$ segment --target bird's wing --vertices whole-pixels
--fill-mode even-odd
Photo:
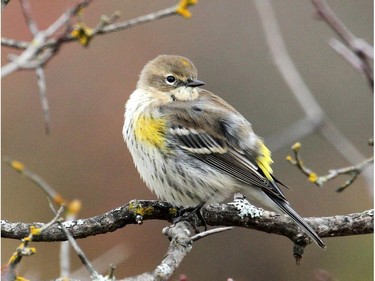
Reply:
[[[265,177],[263,172],[257,164],[248,158],[246,154],[238,152],[238,150],[231,147],[228,142],[209,133],[177,125],[169,131],[175,138],[179,147],[191,155],[205,163],[231,176],[244,183],[261,188],[266,193],[272,196],[278,197],[279,199],[286,200],[284,195],[277,185],[272,182]]]
[[[162,111],[169,111],[169,133],[174,141],[174,144],[187,153],[207,164],[231,176],[241,182],[253,186],[258,187],[270,196],[287,202],[285,196],[276,183],[269,165],[271,160],[268,149],[266,149],[261,140],[257,138],[252,147],[246,147],[247,140],[242,138],[250,137],[253,133],[250,124],[236,111],[226,103],[224,105],[228,106],[224,115],[218,112],[224,108],[222,102],[219,107],[215,101],[211,99],[193,103],[187,102],[176,102],[167,105]],[[241,124],[232,123],[228,123],[232,115],[239,119]],[[215,96],[221,103],[222,101]],[[262,155],[263,151],[266,155]]]

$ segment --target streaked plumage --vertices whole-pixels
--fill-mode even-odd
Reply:
[[[183,206],[193,206],[204,202],[213,203],[220,202],[237,192],[243,193],[250,201],[255,200],[276,211],[281,211],[289,215],[321,248],[324,244],[312,229],[290,206],[285,196],[279,187],[280,182],[273,177],[271,154],[261,139],[253,131],[251,125],[246,119],[224,100],[208,91],[199,88],[203,83],[197,79],[197,72],[194,66],[187,58],[163,55],[158,57],[147,64],[141,73],[137,86],[126,105],[123,134],[138,171],[147,185],[161,199]]]

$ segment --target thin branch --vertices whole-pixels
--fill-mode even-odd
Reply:
[[[33,19],[31,9],[30,4],[28,0],[20,0],[21,8],[21,10],[25,19],[27,25],[29,29],[29,30],[33,36],[37,36],[36,35],[39,31],[39,30],[36,23]]]
[[[8,157],[4,157],[3,161],[11,167],[16,171],[20,173],[29,179],[44,191],[49,198],[57,204],[60,205],[66,201],[61,197],[62,196],[58,193],[41,177],[27,168],[22,162],[12,159]]]
[[[161,262],[154,271],[144,273],[140,275],[123,279],[123,281],[148,280],[168,280],[179,266],[185,256],[191,251],[193,242],[209,235],[232,229],[227,227],[225,228],[221,228],[204,232],[200,235],[196,235],[192,236],[193,230],[192,225],[185,221],[181,221],[174,225],[167,227],[163,229],[163,233],[169,238],[170,242],[167,252]]]
[[[234,228],[232,227],[219,227],[221,228],[216,228],[212,229],[202,232],[199,233],[195,235],[190,238],[193,242],[197,241],[205,237],[222,232],[226,231],[231,230]]]
[[[294,155],[294,160],[291,156],[287,156],[287,160],[296,167],[304,174],[309,178],[309,181],[315,184],[320,187],[324,185],[327,182],[336,178],[341,175],[348,175],[349,179],[342,184],[337,190],[337,192],[341,192],[351,185],[363,171],[365,169],[374,162],[374,157],[371,157],[356,165],[351,166],[338,169],[334,169],[330,170],[328,174],[323,176],[319,176],[313,171],[306,166],[300,155],[301,144],[297,143],[292,146],[292,148]]]
[[[154,271],[144,273],[140,275],[123,279],[123,281],[150,280],[168,280],[179,266],[185,256],[191,251],[192,247],[192,242],[190,238],[192,232],[192,228],[190,224],[186,221],[182,221],[173,226],[167,227],[163,229],[163,234],[169,237],[170,243],[167,252],[164,257],[160,264],[156,267]]]
[[[97,31],[97,34],[106,34],[123,30],[127,29],[134,26],[150,22],[174,15],[177,15],[176,8],[177,10],[177,6],[173,6],[162,10],[145,15],[126,21],[109,25],[108,25]]]
[[[86,268],[90,274],[90,277],[94,279],[95,278],[96,278],[101,275],[96,271],[91,263],[84,253],[68,230],[66,228],[63,222],[58,222],[58,224],[59,226],[66,236],[68,240],[78,256],[82,263]]]
[[[96,35],[102,35],[123,30],[139,25],[165,18],[166,17],[177,15],[176,9],[180,6],[175,5],[168,8],[137,17],[133,19],[128,20],[118,23],[107,24],[103,25],[100,22],[94,30],[91,36],[93,37]],[[4,46],[19,49],[26,49],[30,44],[24,41],[19,41],[12,39],[6,38],[2,38],[1,43]],[[41,47],[45,48],[49,48],[55,46],[58,40],[51,38]],[[62,43],[66,43],[70,42],[77,41],[77,37],[69,34],[62,39]]]
[[[21,244],[17,248],[15,252],[14,252],[6,265],[2,268],[2,272],[6,271],[5,275],[2,273],[2,277],[6,277],[5,280],[16,280],[17,275],[15,270],[17,266],[21,261],[24,256],[30,256],[37,252],[35,248],[29,246],[33,239],[39,235],[44,231],[56,223],[66,208],[62,205],[56,213],[53,219],[49,222],[45,224],[40,224],[40,227],[31,226],[28,230],[28,234],[24,236],[21,240]],[[13,279],[9,278],[13,275]]]
[[[91,36],[93,37],[96,35],[102,35],[123,30],[139,25],[157,20],[162,19],[166,17],[177,15],[181,15],[183,16],[180,9],[183,2],[190,2],[182,11],[188,11],[187,8],[192,5],[197,3],[194,1],[186,1],[182,0],[178,5],[175,5],[165,9],[147,14],[136,18],[117,23],[108,24],[102,25],[99,23],[95,29]],[[75,7],[64,14],[53,24],[45,31],[49,36],[53,35],[53,30],[57,31],[56,30],[69,19],[72,15],[76,14],[78,10],[88,5],[90,1],[83,1]],[[70,42],[77,41],[77,37],[71,34],[67,34],[58,42],[57,38],[52,38],[40,45],[40,49],[44,49],[54,47],[58,43],[65,43]],[[6,38],[2,38],[1,43],[2,45],[18,49],[25,49],[29,47],[31,43]],[[118,17],[116,12],[115,14],[115,18],[111,20],[116,20]]]
[[[362,44],[358,44],[358,40],[362,40],[356,37],[344,24],[336,15],[324,0],[312,0],[312,1],[316,8],[319,16],[323,19],[340,38],[349,45],[351,49],[357,52],[362,52],[369,58],[373,59],[373,48],[363,40],[363,46]]]
[[[67,239],[73,248],[80,259],[82,263],[86,268],[90,274],[90,277],[94,280],[104,280],[102,279],[101,279],[101,275],[96,271],[89,260],[84,253],[75,240],[66,228],[62,222],[61,214],[64,212],[65,205],[62,205],[59,210],[60,211],[56,211],[52,205],[51,203],[50,206],[51,210],[55,213],[55,216],[56,220],[55,221],[62,230],[66,236]],[[49,223],[48,228],[50,225]]]
[[[95,269],[99,272],[104,272],[108,271],[108,265],[113,264],[119,264],[127,260],[130,256],[130,250],[124,244],[119,244],[101,254],[95,258],[91,260],[91,262]],[[72,272],[69,276],[79,279],[87,273],[87,269],[82,266],[82,267]],[[65,244],[70,242],[66,241]],[[68,276],[66,275],[60,275],[63,276]]]
[[[13,39],[7,38],[2,37],[1,40],[1,45],[7,47],[23,50],[27,48],[29,46],[29,42],[25,41],[21,41]]]
[[[44,31],[39,31],[34,27],[30,27],[30,21],[31,16],[27,9],[23,9],[25,16],[26,20],[33,35],[33,39],[32,44],[29,44],[22,54],[16,57],[13,61],[1,68],[1,77],[4,77],[19,69],[34,69],[45,65],[51,58],[56,52],[55,52],[63,42],[60,37],[54,39],[54,43],[52,46],[46,47],[46,44],[48,37],[52,36],[58,29],[67,24],[74,15],[81,9],[89,4],[93,0],[83,0],[71,9],[68,10]],[[28,3],[26,0],[22,0],[24,3]],[[44,56],[40,58],[40,54],[44,54]],[[68,36],[65,33],[63,37]]]
[[[259,14],[266,38],[267,43],[274,60],[276,66],[283,78],[306,115],[305,118],[288,127],[281,132],[276,134],[267,140],[272,150],[276,150],[295,142],[301,138],[315,131],[319,133],[344,157],[352,164],[363,161],[365,158],[356,148],[334,125],[329,119],[311,92],[298,71],[289,54],[284,40],[282,36],[272,4],[269,0],[256,0],[255,3]],[[366,178],[372,187],[372,175],[366,174]],[[368,188],[370,194],[373,192],[372,188]],[[293,132],[297,132],[296,136]]]
[[[344,24],[336,15],[324,0],[312,0],[312,2],[315,6],[317,10],[319,17],[325,21],[331,28],[353,52],[359,59],[361,63],[360,68],[361,73],[365,75],[372,90],[374,86],[373,72],[369,64],[368,60],[371,59],[373,60],[373,47],[366,42],[362,39],[355,36]]]
[[[49,107],[47,98],[46,93],[46,80],[44,70],[42,67],[37,67],[36,70],[37,80],[39,88],[39,91],[41,106],[43,113],[45,127],[45,131],[48,135],[50,131],[49,120]]]
[[[62,216],[66,209],[65,205],[61,205],[57,211],[55,211],[55,215],[53,219],[49,222],[45,224],[41,227],[39,228],[40,232],[45,231],[43,230],[47,229],[57,222],[61,217]]]
[[[337,177],[337,176],[342,175],[349,175],[352,177],[348,180],[341,186],[337,189],[337,192],[341,192],[345,190],[348,186],[350,186],[363,171],[365,169],[370,165],[374,163],[374,157],[372,157],[354,166],[347,167],[340,169],[334,170],[330,170],[328,175],[324,178],[325,177],[320,177],[321,182],[325,182]]]
[[[338,40],[334,38],[331,38],[328,42],[329,46],[333,49],[340,55],[354,68],[359,71],[362,71],[362,61],[345,45]]]
[[[70,276],[70,245],[68,241],[65,241],[60,244],[60,259],[59,257],[60,265],[60,276],[62,277],[66,277]],[[67,209],[68,211],[65,217],[65,221],[67,221],[76,220],[78,212],[80,211],[81,207],[81,202],[78,200],[74,200],[68,204]],[[53,209],[53,206],[50,208]]]

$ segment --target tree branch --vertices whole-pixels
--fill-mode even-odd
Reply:
[[[90,236],[111,232],[130,224],[138,224],[140,216],[142,221],[149,220],[163,220],[172,222],[178,212],[178,208],[166,202],[147,200],[132,200],[128,204],[112,210],[104,214],[89,218],[72,221],[64,222],[64,225],[74,238],[84,238]],[[207,224],[213,226],[233,226],[242,227],[285,236],[292,240],[295,244],[306,245],[310,243],[309,238],[303,234],[291,219],[284,215],[277,214],[272,212],[264,211],[262,217],[258,218],[244,217],[240,216],[237,209],[234,206],[226,204],[217,204],[208,206],[202,210],[202,214]],[[368,210],[361,213],[356,213],[345,215],[340,215],[329,217],[315,217],[305,218],[320,237],[329,237],[344,236],[373,233],[373,210]],[[31,225],[41,227],[43,223],[34,223],[12,222],[1,220],[1,236],[4,238],[21,239],[27,236]],[[53,225],[34,238],[34,242],[39,241],[50,242],[67,240],[66,236],[58,225]],[[192,222],[197,225],[202,225],[198,218],[193,216]]]
[[[147,272],[140,275],[123,279],[125,281],[132,281],[141,280],[145,281],[160,280],[168,280],[174,272],[178,267],[185,256],[189,253],[192,248],[192,244],[193,242],[190,237],[192,233],[192,228],[190,224],[186,221],[182,221],[173,226],[164,228],[162,233],[169,237],[170,243],[167,252],[160,264],[157,266],[153,272]]]

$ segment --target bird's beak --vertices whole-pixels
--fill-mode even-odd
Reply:
[[[206,84],[205,83],[205,82],[195,79],[188,79],[187,82],[187,86],[192,87],[198,87]]]

